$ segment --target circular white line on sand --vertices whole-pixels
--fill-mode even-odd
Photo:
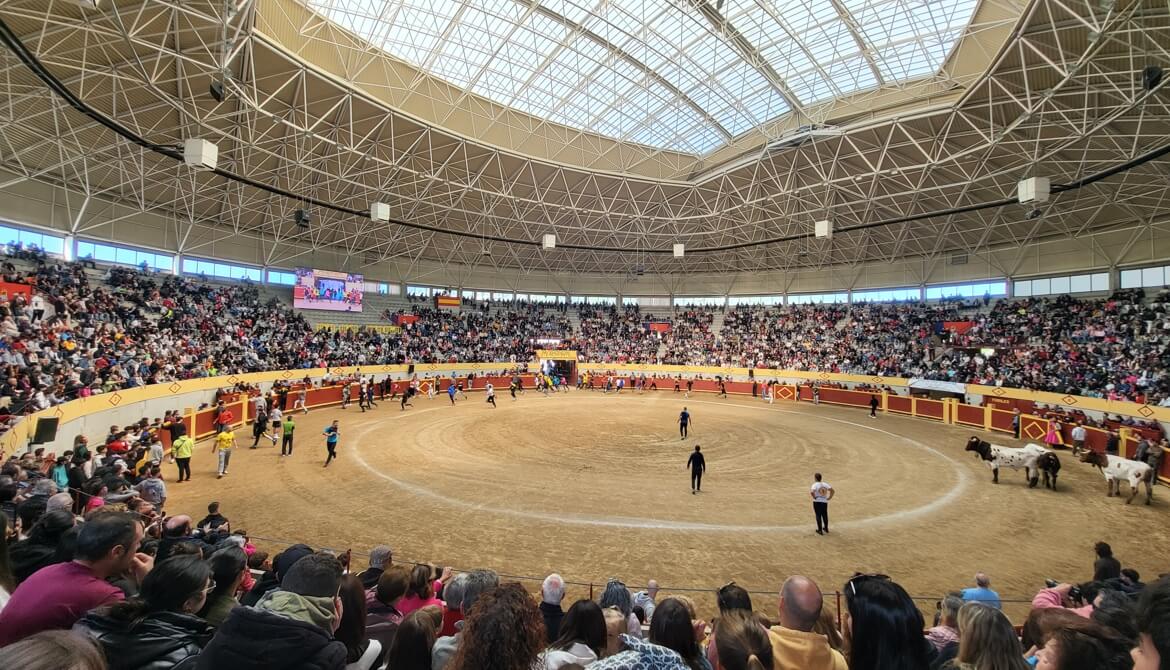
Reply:
[[[506,508],[463,500],[396,478],[370,465],[361,454],[365,436],[381,426],[376,424],[366,428],[357,434],[357,445],[353,452],[357,462],[368,471],[404,490],[419,496],[433,499],[454,507],[495,514],[555,523],[654,530],[807,533],[810,524],[786,525],[738,525],[668,521],[631,517],[602,517],[572,514],[554,514]],[[967,490],[970,478],[968,472],[949,456],[920,442],[870,425],[828,417],[818,417],[824,420],[877,432],[898,439],[940,458],[950,464],[958,480],[957,484],[941,496],[921,506],[867,518],[836,522],[833,527],[849,529],[904,521],[929,515],[951,504]],[[692,399],[687,403],[716,404],[724,407],[807,415],[803,412],[781,409],[773,406],[761,407]],[[413,411],[411,415],[440,410],[445,406]],[[584,396],[601,400],[599,396]],[[398,418],[405,418],[407,414],[400,414]]]

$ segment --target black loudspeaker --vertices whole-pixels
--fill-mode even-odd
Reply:
[[[415,371],[415,365],[413,364],[409,364],[408,369],[408,375],[413,375]]]
[[[51,418],[44,418],[38,419],[32,440],[30,441],[30,445],[37,444],[43,444],[55,441],[59,423],[59,418],[53,417]]]
[[[312,219],[311,215],[307,210],[299,209],[294,212],[294,221],[299,227],[306,228],[310,226]]]
[[[750,368],[749,367],[748,373],[749,371],[749,379],[754,379],[754,369]]]
[[[215,80],[210,83],[209,90],[210,95],[218,102],[224,102],[225,97],[224,87],[222,81]]]
[[[1157,87],[1161,81],[1163,76],[1163,68],[1156,65],[1150,65],[1143,69],[1143,86],[1145,90],[1150,91]]]

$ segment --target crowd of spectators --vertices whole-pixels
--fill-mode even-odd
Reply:
[[[1020,636],[1002,611],[1002,601],[986,573],[975,574],[973,586],[943,595],[934,621],[928,623],[907,590],[886,575],[857,573],[832,588],[841,594],[841,613],[814,580],[795,574],[779,585],[779,598],[762,603],[733,581],[715,592],[717,611],[701,612],[687,595],[670,595],[653,580],[636,593],[614,577],[597,597],[566,603],[566,580],[551,573],[535,593],[487,568],[460,572],[427,564],[396,563],[390,546],[375,546],[364,571],[350,565],[346,555],[295,543],[270,558],[213,503],[198,523],[188,514],[161,515],[166,498],[152,497],[154,472],[127,470],[120,454],[95,457],[94,476],[127,493],[78,512],[76,497],[59,489],[33,459],[5,463],[0,478],[0,667],[10,670],[69,668],[80,670],[251,669],[304,668],[319,670],[557,670],[588,667],[597,670],[1027,670],[1167,670],[1170,666],[1170,576],[1146,584],[1103,543],[1096,543],[1090,579],[1080,583],[1052,583],[1036,592]],[[165,425],[136,428],[143,443]]]
[[[3,265],[5,280],[30,286],[30,294],[0,295],[0,428],[10,425],[21,416],[75,398],[131,387],[198,377],[280,369],[425,362],[480,361],[527,362],[539,348],[577,348],[583,361],[733,366],[907,377],[1005,386],[1170,405],[1170,294],[1164,291],[1148,299],[1141,290],[1118,291],[1107,298],[1032,298],[984,303],[888,303],[738,307],[724,311],[718,327],[715,309],[687,308],[655,316],[633,307],[577,305],[577,329],[566,312],[535,302],[494,303],[491,309],[442,310],[418,304],[409,307],[399,333],[383,329],[315,330],[300,311],[246,283],[227,285],[118,267],[107,268],[98,282],[82,263],[63,263],[24,250]],[[650,326],[664,323],[664,333]]]
[[[624,307],[608,306],[581,306],[578,311],[579,329],[573,341],[565,345],[577,350],[583,361],[613,363],[657,362],[659,350],[662,340],[659,333],[648,328],[651,322],[670,323],[670,319],[642,312],[635,306]]]

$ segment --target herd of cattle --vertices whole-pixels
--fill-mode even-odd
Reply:
[[[1051,450],[1031,442],[1023,447],[1009,447],[991,444],[973,435],[967,442],[966,451],[974,452],[993,470],[993,483],[998,483],[999,468],[1025,469],[1029,487],[1036,487],[1042,475],[1045,488],[1056,490],[1057,476],[1061,467],[1059,457]],[[1129,482],[1130,492],[1125,504],[1130,503],[1137,496],[1139,484],[1145,484],[1147,505],[1151,503],[1155,473],[1150,465],[1115,455],[1095,452],[1088,450],[1079,455],[1079,461],[1098,467],[1107,482],[1108,497],[1120,496],[1120,484],[1122,480]]]

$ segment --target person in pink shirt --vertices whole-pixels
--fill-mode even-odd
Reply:
[[[105,580],[112,577],[128,576],[139,584],[153,566],[153,557],[137,552],[145,533],[143,526],[133,513],[98,513],[79,528],[74,561],[50,565],[39,570],[19,585],[0,614],[0,648],[45,630],[69,629],[88,611],[102,605],[126,599],[124,593]]]
[[[433,567],[424,563],[412,567],[409,584],[406,594],[395,607],[404,617],[415,610],[432,605],[438,606],[441,610],[445,610],[445,603],[435,596],[436,588],[440,588],[445,581],[441,578],[437,580],[432,579]],[[447,567],[444,571],[443,576],[449,579],[451,570]]]

